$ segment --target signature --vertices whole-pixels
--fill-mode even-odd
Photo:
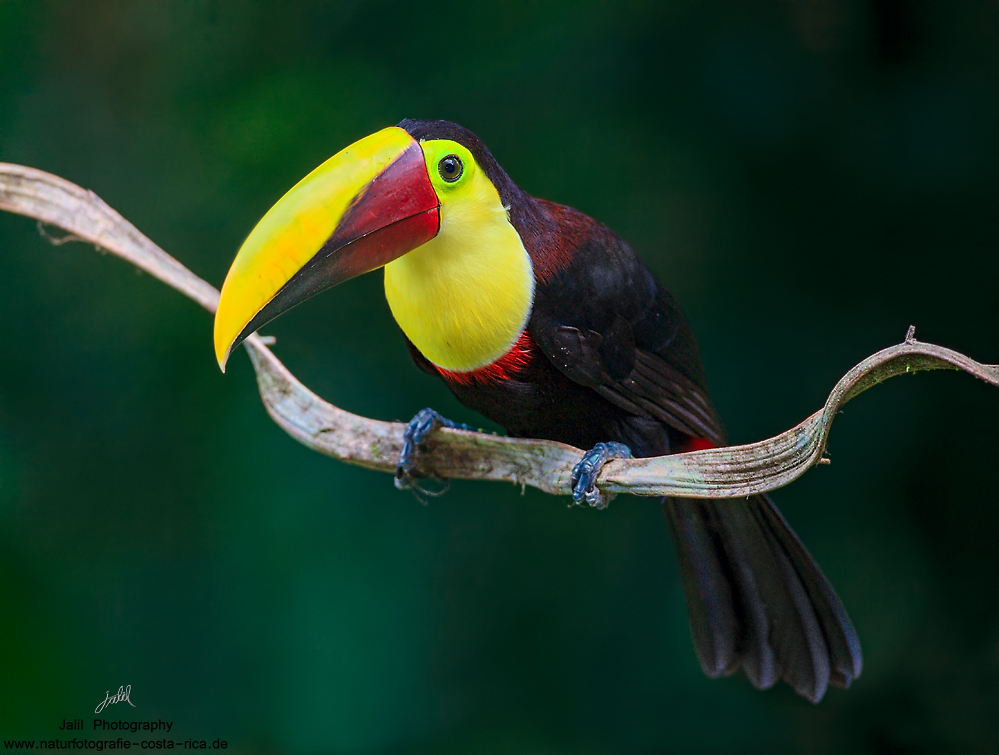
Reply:
[[[106,706],[118,703],[124,701],[129,703],[133,708],[136,707],[130,700],[131,685],[120,687],[116,695],[111,697],[107,691],[105,700],[100,703],[95,710],[95,714],[100,713]]]

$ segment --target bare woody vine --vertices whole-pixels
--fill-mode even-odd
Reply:
[[[985,365],[955,351],[916,340],[911,326],[903,342],[875,353],[853,368],[836,384],[822,408],[796,426],[772,438],[755,443],[661,457],[610,461],[603,469],[596,486],[608,497],[623,492],[646,496],[680,496],[690,498],[735,498],[776,489],[796,479],[811,467],[828,461],[823,456],[833,419],[844,404],[872,386],[893,376],[937,369],[960,369],[999,388],[999,365]],[[167,254],[93,193],[48,172],[0,162],[0,209],[37,219],[40,232],[53,243],[86,242],[121,257],[214,312],[218,301],[218,291]],[[405,424],[363,418],[325,402],[297,380],[269,349],[265,339],[255,335],[245,341],[266,411],[283,430],[309,448],[339,460],[380,471],[393,472],[401,450]],[[584,452],[557,442],[511,438],[460,430],[442,429],[435,432],[419,452],[417,469],[423,474],[444,479],[472,479],[504,481],[535,487],[548,493],[570,495],[570,472]],[[43,224],[62,228],[68,235],[55,238],[45,232]]]

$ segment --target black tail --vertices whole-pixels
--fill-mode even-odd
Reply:
[[[741,666],[756,688],[766,689],[782,678],[799,694],[818,703],[830,683],[845,688],[861,673],[862,663],[860,643],[844,607],[813,559],[766,494],[745,499],[719,500],[665,499],[664,510],[676,543],[694,643],[703,670],[710,677],[732,674]]]

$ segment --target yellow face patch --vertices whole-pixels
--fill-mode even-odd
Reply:
[[[385,293],[393,315],[408,338],[430,362],[448,371],[465,372],[484,367],[508,352],[525,327],[530,316],[534,292],[534,276],[530,258],[501,201],[498,192],[466,148],[450,139],[421,142],[429,177],[440,201],[440,231],[434,239],[385,266]]]

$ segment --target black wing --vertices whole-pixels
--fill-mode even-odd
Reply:
[[[659,283],[626,243],[606,228],[576,212],[565,209],[560,213],[572,222],[587,225],[587,233],[560,234],[561,244],[576,242],[571,250],[559,250],[565,263],[539,279],[529,331],[549,361],[571,381],[590,388],[612,404],[637,417],[654,418],[686,436],[724,445],[724,429],[710,401],[696,342],[688,323],[671,295]],[[669,453],[670,448],[646,449],[649,454]]]

